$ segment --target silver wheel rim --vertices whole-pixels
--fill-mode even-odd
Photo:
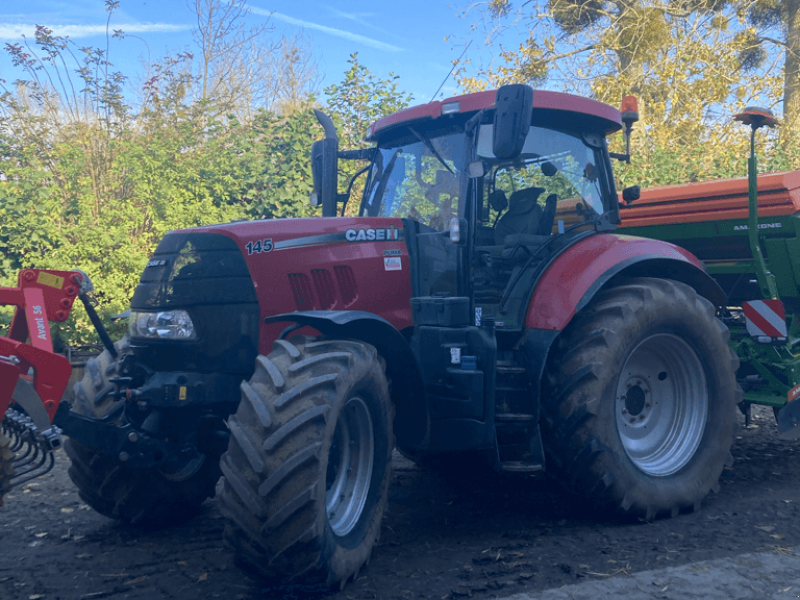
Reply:
[[[340,537],[347,535],[358,523],[366,503],[373,471],[374,441],[372,418],[364,400],[358,397],[353,397],[347,401],[338,418],[329,454],[326,478],[326,509],[328,521],[334,533]]]
[[[709,401],[708,386],[703,366],[695,350],[680,337],[670,334],[655,334],[645,339],[632,350],[623,367],[616,391],[615,409],[617,429],[626,453],[636,467],[649,475],[662,477],[674,474],[686,465],[694,455],[700,443],[706,424]]]

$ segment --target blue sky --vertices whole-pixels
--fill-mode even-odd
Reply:
[[[386,78],[391,71],[400,76],[399,88],[413,94],[417,103],[428,101],[448,74],[454,60],[460,56],[469,33],[471,18],[462,18],[461,13],[466,2],[449,4],[442,0],[405,0],[401,2],[354,0],[247,0],[251,13],[248,19],[256,26],[269,18],[277,40],[281,34],[292,35],[301,28],[310,40],[323,77],[322,87],[342,80],[350,53],[358,52],[360,61],[378,77]],[[34,24],[46,25],[59,35],[67,35],[79,45],[105,47],[104,31],[107,14],[102,0],[5,0],[0,3],[0,45],[22,42],[22,33],[32,40]],[[193,15],[185,0],[122,0],[114,13],[111,27],[144,38],[154,61],[168,50],[180,50],[190,45]],[[132,36],[120,41],[113,40],[110,55],[117,69],[127,74],[139,71],[140,57],[148,55],[146,45]],[[12,81],[22,75],[12,65],[8,54],[0,52],[0,78]],[[451,77],[439,95],[449,96],[459,91]]]

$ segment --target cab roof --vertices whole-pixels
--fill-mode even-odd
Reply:
[[[572,122],[578,121],[606,134],[616,132],[622,128],[620,111],[604,103],[571,94],[542,90],[535,90],[533,96],[534,122],[539,121],[548,114]],[[373,123],[367,132],[366,139],[373,142],[394,128],[404,125],[430,121],[453,115],[463,115],[494,107],[497,90],[492,90],[457,96],[408,108],[382,118]]]

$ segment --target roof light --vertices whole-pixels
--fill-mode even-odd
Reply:
[[[460,112],[460,102],[451,102],[442,105],[442,115],[453,114]]]
[[[623,122],[628,122],[632,123],[639,120],[638,107],[638,99],[634,96],[627,96],[622,99],[620,108],[621,118]]]

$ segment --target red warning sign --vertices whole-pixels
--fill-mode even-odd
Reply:
[[[795,400],[799,397],[800,397],[800,385],[798,385],[794,387],[787,393],[787,402],[791,402]]]
[[[743,303],[744,314],[746,318],[746,323],[748,334],[753,337],[764,336],[775,338],[787,337],[787,331],[784,308],[781,300],[757,300]]]

